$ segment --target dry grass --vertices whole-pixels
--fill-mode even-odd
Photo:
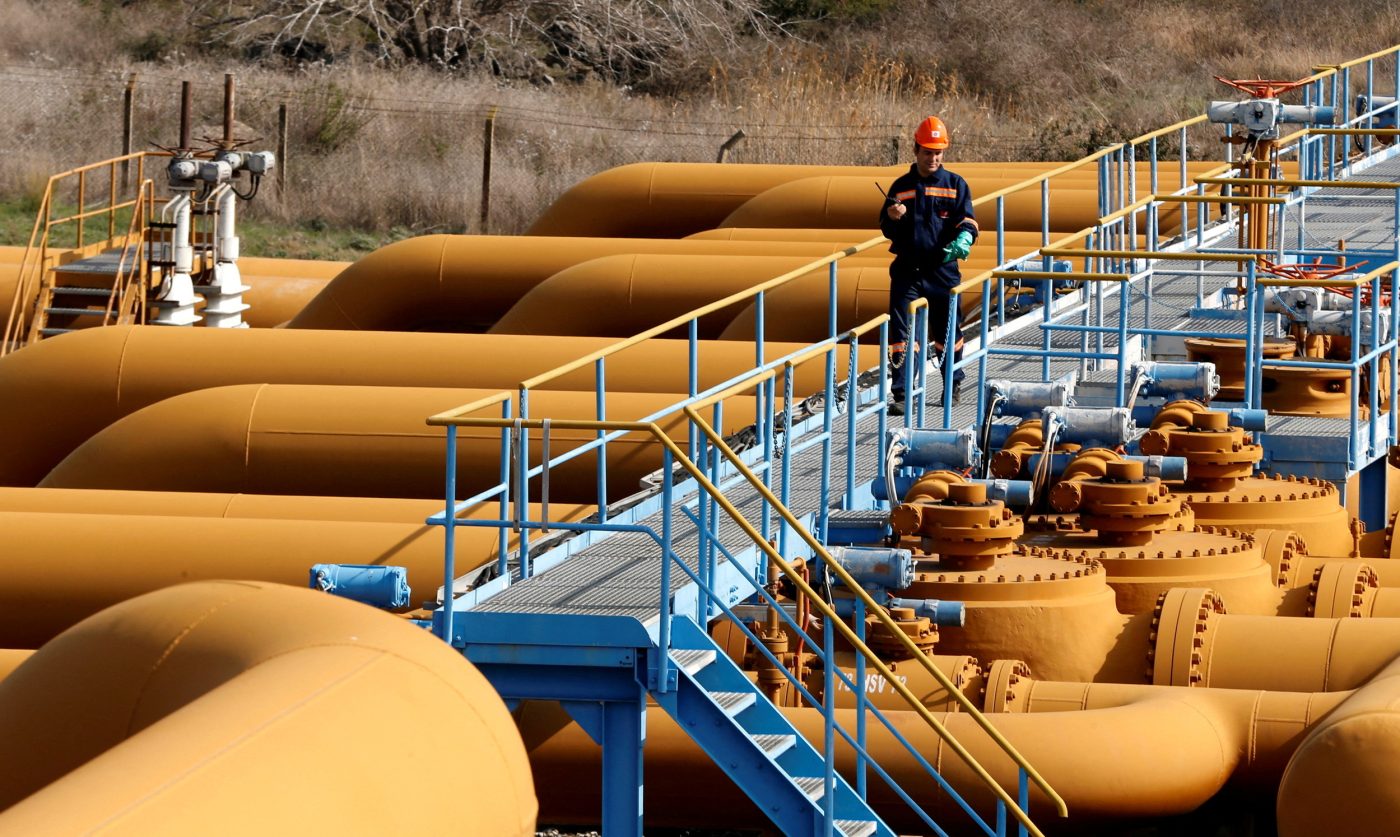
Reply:
[[[280,102],[289,108],[286,190],[266,189],[251,212],[262,219],[298,219],[381,232],[478,231],[484,117],[497,107],[493,166],[491,232],[518,233],[565,188],[594,173],[619,164],[651,160],[713,160],[720,144],[738,128],[749,134],[730,157],[736,162],[887,163],[919,117],[935,111],[951,124],[960,159],[1067,159],[1199,112],[1206,99],[1230,95],[1210,75],[1298,78],[1316,63],[1345,60],[1400,41],[1400,10],[1380,0],[1324,0],[1305,6],[1225,0],[1209,5],[1181,0],[1108,4],[1086,0],[968,0],[955,4],[904,4],[870,26],[818,33],[809,41],[759,42],[741,60],[714,61],[683,97],[646,97],[598,80],[541,87],[477,74],[343,64],[295,69],[199,58],[190,46],[161,39],[182,8],[172,0],[148,0],[128,5],[0,0],[7,35],[0,43],[0,99],[8,116],[0,125],[0,197],[36,195],[47,172],[118,153],[121,93],[130,72],[139,73],[136,148],[176,142],[179,79],[197,82],[197,122],[213,126],[219,117],[222,72],[237,72],[242,133],[272,147]],[[1192,134],[1191,154],[1219,155],[1211,130]],[[1387,61],[1378,77],[1393,79],[1394,64]],[[163,60],[137,63],[138,53]]]

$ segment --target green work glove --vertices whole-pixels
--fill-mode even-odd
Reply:
[[[972,233],[964,229],[959,234],[956,239],[944,248],[945,257],[943,261],[964,260],[968,257],[973,241]]]

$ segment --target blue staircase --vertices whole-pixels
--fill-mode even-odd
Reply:
[[[826,788],[824,759],[801,735],[697,624],[686,618],[674,619],[670,657],[679,672],[674,691],[652,690],[652,697],[773,822],[786,835],[814,835],[824,833]],[[894,834],[839,774],[831,773],[836,832],[851,837]]]

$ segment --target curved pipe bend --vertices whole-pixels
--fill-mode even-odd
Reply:
[[[242,833],[395,833],[410,821],[414,828],[460,829],[464,810],[481,833],[533,835],[537,802],[525,752],[508,712],[484,677],[449,647],[415,626],[367,607],[307,590],[253,582],[220,581],[177,586],[134,599],[94,616],[55,639],[0,683],[0,803],[0,831],[7,833],[85,833],[98,830],[137,834]]]

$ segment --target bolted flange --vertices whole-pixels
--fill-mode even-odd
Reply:
[[[998,556],[1010,554],[1024,530],[1023,522],[1000,501],[988,501],[986,485],[978,483],[949,484],[946,498],[940,503],[921,502],[902,505],[891,518],[891,523],[900,535],[921,536],[921,552],[939,555],[939,567],[948,571],[990,569]]]
[[[1152,685],[1173,686],[1208,686],[1208,672],[1203,669],[1207,646],[1212,638],[1216,618],[1226,612],[1221,598],[1213,591],[1205,588],[1174,588],[1161,594],[1153,613],[1147,658],[1147,679]]]
[[[1032,684],[1030,668],[1024,661],[1012,659],[1003,659],[992,662],[986,676],[984,712],[1027,712],[1029,691]]]
[[[1179,513],[1182,501],[1172,496],[1160,479],[1143,477],[1143,463],[1132,461],[1107,463],[1105,476],[1099,480],[1085,481],[1080,485],[1083,493],[1081,524],[1084,528],[1098,530],[1101,540],[1124,545],[1144,545],[1150,542],[1154,534],[1168,527],[1174,515]]]

